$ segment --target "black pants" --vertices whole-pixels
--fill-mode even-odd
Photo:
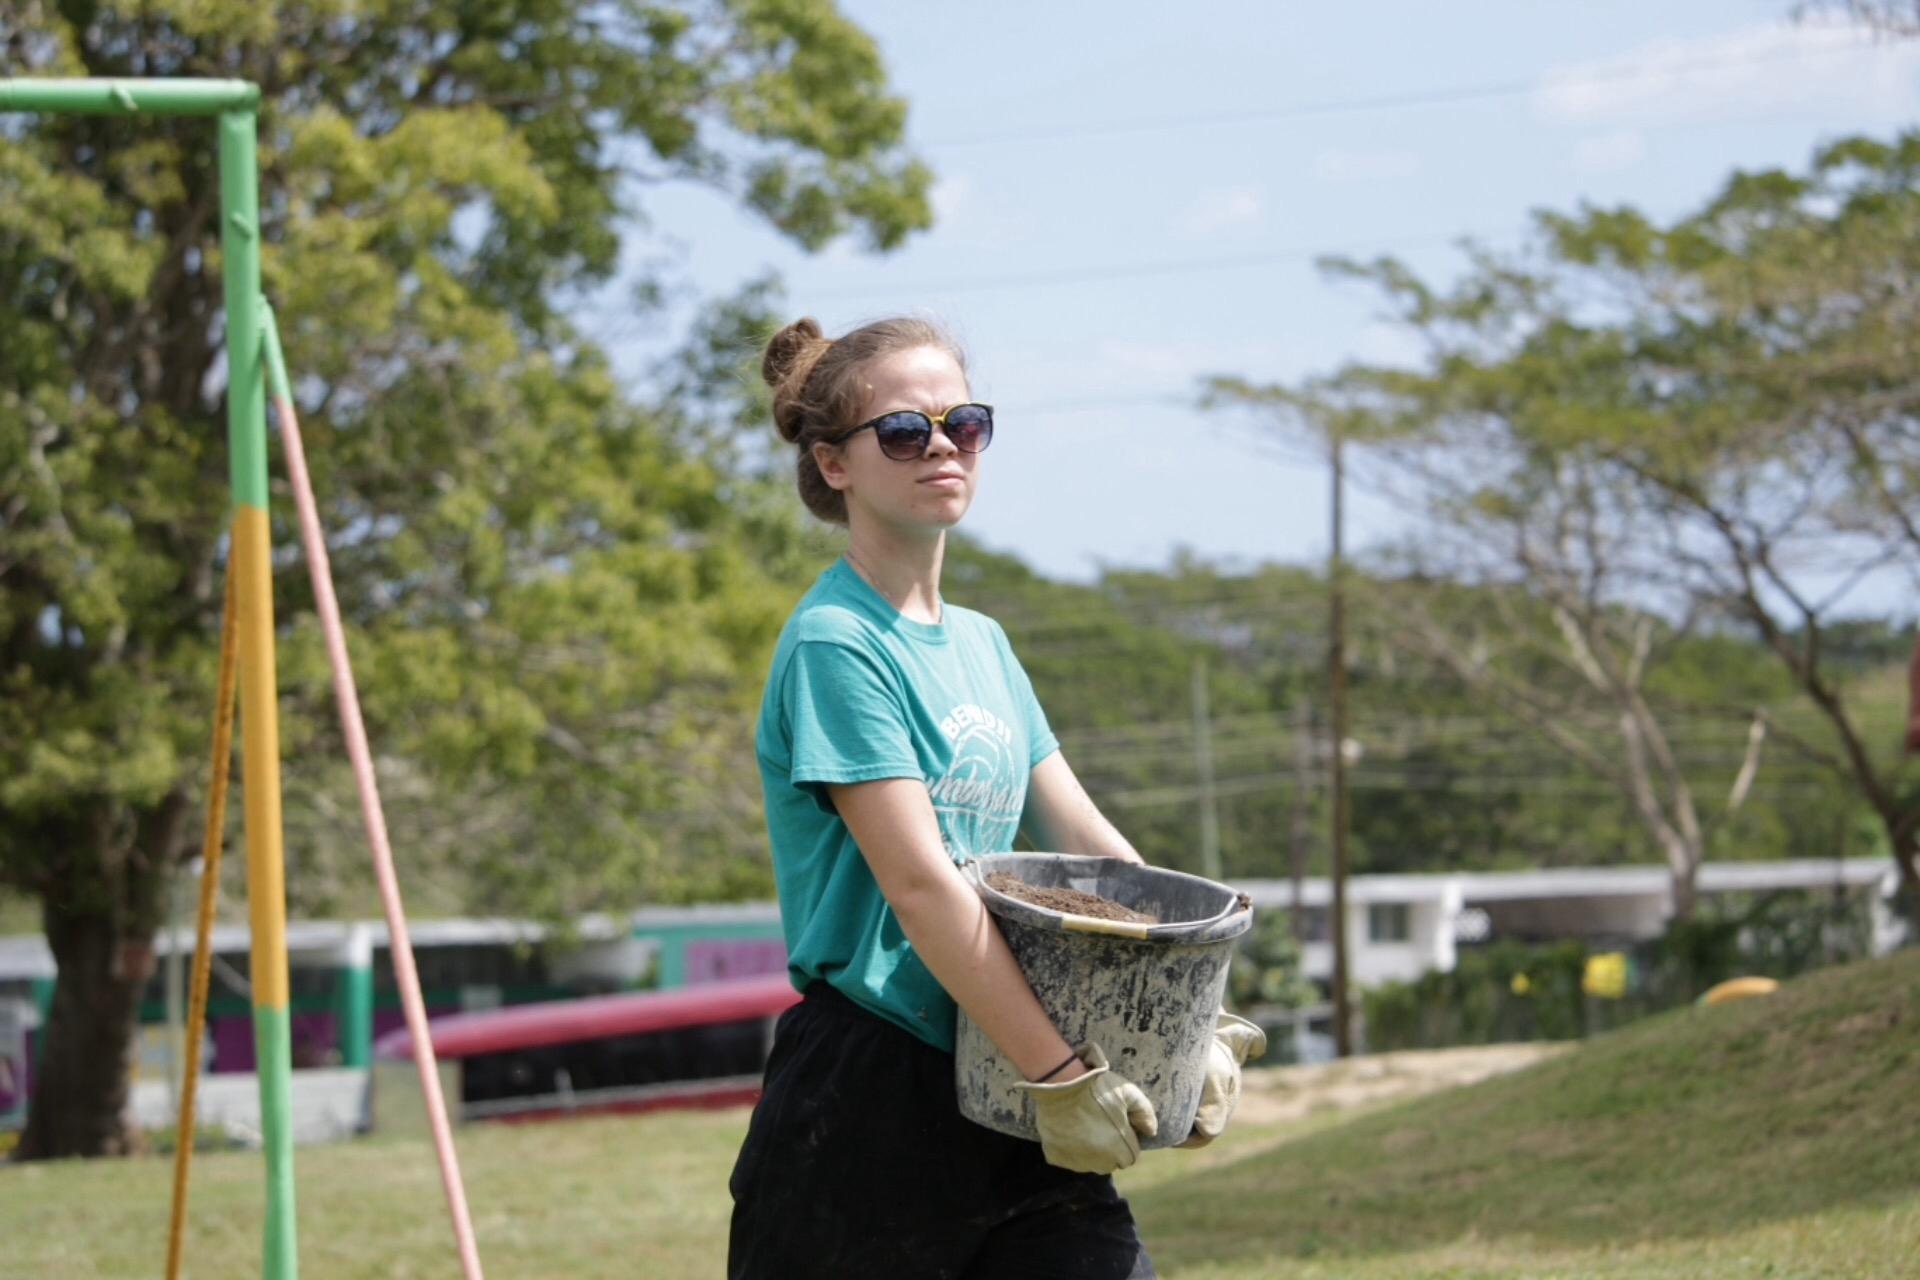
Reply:
[[[964,1118],[957,1109],[953,1059],[818,982],[779,1021],[762,1094],[729,1184],[734,1199],[728,1271],[731,1280],[1152,1280],[1156,1274],[1139,1240],[1129,1208],[1108,1177],[1067,1172],[1045,1163],[1039,1143],[998,1134]]]

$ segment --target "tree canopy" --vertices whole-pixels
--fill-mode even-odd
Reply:
[[[1223,380],[1216,391],[1369,444],[1376,463],[1401,477],[1426,503],[1427,527],[1404,561],[1417,586],[1437,579],[1506,588],[1540,609],[1548,646],[1601,693],[1598,714],[1620,726],[1613,763],[1595,756],[1591,772],[1614,770],[1683,881],[1708,848],[1696,788],[1660,728],[1653,662],[1679,637],[1742,631],[1770,657],[1770,677],[1728,668],[1695,685],[1693,709],[1748,718],[1788,689],[1797,707],[1754,724],[1841,783],[1874,815],[1898,863],[1909,910],[1920,908],[1920,782],[1906,758],[1898,707],[1827,643],[1861,614],[1848,598],[1864,580],[1920,585],[1920,392],[1909,350],[1920,225],[1920,134],[1884,141],[1856,137],[1819,148],[1805,172],[1736,173],[1700,210],[1663,225],[1628,207],[1539,214],[1534,242],[1513,255],[1476,249],[1472,269],[1445,287],[1425,282],[1394,260],[1326,265],[1377,290],[1429,355],[1414,367],[1354,366],[1281,389]],[[1577,755],[1593,745],[1513,654],[1504,672],[1488,664],[1486,615],[1473,610],[1426,630],[1432,651],[1536,709],[1535,731]]]
[[[611,277],[660,183],[715,187],[809,249],[846,235],[885,250],[929,223],[929,171],[903,148],[905,104],[890,92],[874,43],[825,0],[473,4],[451,0],[263,5],[165,1],[14,6],[0,13],[0,44],[12,75],[241,77],[260,84],[262,274],[279,316],[380,767],[417,883],[456,870],[465,904],[557,915],[632,895],[721,891],[735,863],[703,858],[749,814],[733,713],[782,616],[798,521],[738,520],[721,473],[663,414],[631,401],[567,305]],[[227,527],[217,155],[205,120],[38,116],[0,123],[0,569],[0,881],[38,897],[62,974],[48,1051],[123,1055],[128,1027],[85,1047],[78,990],[91,972],[124,1009],[171,870],[187,855],[211,708]],[[278,564],[291,887],[297,905],[324,911],[339,894],[322,831],[352,826],[302,564]],[[114,1100],[46,1098],[23,1148],[32,1155],[107,1149],[114,1141]],[[293,546],[284,491],[275,487],[275,545]]]

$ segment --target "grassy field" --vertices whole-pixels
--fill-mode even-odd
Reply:
[[[1920,1261],[1920,952],[1813,976],[1768,999],[1654,1019],[1518,1073],[1409,1102],[1234,1129],[1210,1151],[1154,1153],[1122,1178],[1164,1276],[1178,1280],[1333,1277],[1915,1277]],[[728,1204],[724,1184],[745,1120],[736,1112],[464,1130],[461,1143],[485,1262],[494,1277],[685,1278],[721,1275]],[[429,1147],[420,1142],[375,1139],[299,1153],[302,1274],[320,1277],[457,1277]],[[170,1164],[148,1160],[0,1169],[0,1238],[10,1274],[61,1277],[155,1276],[163,1260]],[[226,1153],[197,1161],[188,1269],[195,1280],[257,1276],[261,1202],[259,1157]]]

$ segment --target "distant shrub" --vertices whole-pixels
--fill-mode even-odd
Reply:
[[[1691,920],[1676,923],[1658,938],[1614,948],[1575,941],[1532,943],[1508,940],[1460,950],[1454,970],[1372,988],[1362,993],[1365,1044],[1372,1051],[1582,1037],[1691,1001],[1719,982],[1749,973],[1785,979],[1826,965],[1863,958],[1869,951],[1870,924],[1865,903],[1806,892],[1779,892],[1738,899],[1719,898]],[[1596,956],[1625,951],[1626,989],[1618,999],[1598,998],[1585,989],[1589,963]]]

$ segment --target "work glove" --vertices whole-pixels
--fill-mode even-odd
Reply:
[[[1059,1084],[1020,1083],[1032,1098],[1045,1159],[1052,1165],[1075,1172],[1105,1174],[1132,1166],[1140,1155],[1139,1139],[1157,1134],[1157,1120],[1151,1102],[1139,1087],[1112,1071],[1102,1049],[1090,1044],[1077,1050],[1079,1058],[1089,1069],[1084,1076]]]
[[[1210,1046],[1202,1092],[1191,1135],[1178,1145],[1184,1149],[1207,1145],[1223,1131],[1238,1102],[1242,1086],[1242,1067],[1246,1061],[1257,1059],[1265,1053],[1267,1042],[1264,1032],[1252,1022],[1223,1011],[1219,1014],[1214,1038]]]

